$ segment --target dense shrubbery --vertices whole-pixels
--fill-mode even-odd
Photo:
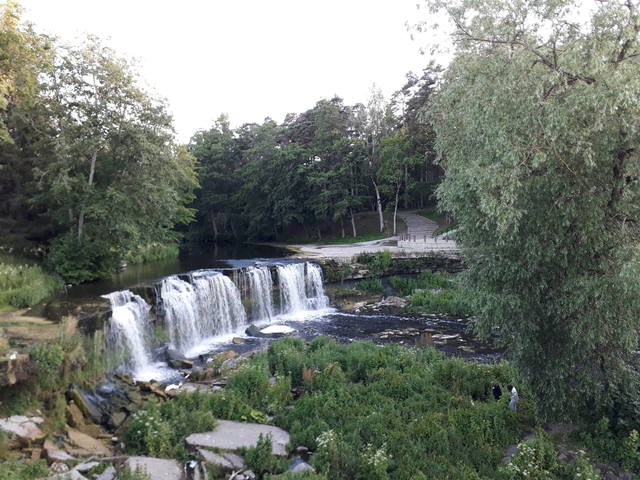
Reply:
[[[383,285],[381,280],[377,278],[369,278],[358,281],[357,288],[362,291],[373,293],[379,293],[383,291]]]
[[[474,314],[470,300],[470,292],[442,274],[428,272],[424,272],[414,278],[400,277],[391,277],[389,281],[392,287],[401,295],[410,296],[409,305],[411,311],[417,313],[437,313],[461,316]]]
[[[129,252],[124,258],[126,261],[132,264],[140,264],[159,260],[167,258],[177,257],[179,253],[178,245],[174,243],[154,243],[141,247],[134,251]]]
[[[43,269],[38,266],[32,265],[12,265],[0,263],[0,308],[4,305],[20,308],[31,306],[35,304],[48,296],[57,289],[62,287],[62,281],[46,273]]]
[[[505,384],[512,379],[513,372],[506,364],[487,366],[446,359],[434,350],[414,350],[394,345],[379,347],[369,343],[338,344],[329,338],[317,338],[307,346],[301,340],[291,338],[272,343],[265,358],[257,357],[247,369],[263,370],[261,385],[270,374],[290,378],[294,389],[305,392],[295,403],[293,409],[281,408],[276,413],[275,423],[291,432],[293,445],[305,445],[317,452],[311,459],[318,472],[332,479],[437,478],[493,478],[504,447],[517,440],[528,410],[525,392],[523,396],[523,409],[517,415],[509,411],[505,403],[489,401],[488,386],[493,378]],[[265,405],[258,395],[243,393],[243,397],[256,409]],[[238,385],[232,382],[228,388],[235,391]]]
[[[616,435],[612,430],[608,418],[603,418],[597,422],[588,430],[581,433],[581,439],[586,446],[600,456],[609,461],[617,461],[626,469],[637,472],[640,471],[640,436],[637,430],[634,429],[630,431],[623,430]]]
[[[392,261],[392,257],[390,251],[382,251],[384,252],[367,253],[369,252],[361,253],[355,257],[356,262],[366,265],[369,270],[373,275],[378,276],[382,275],[390,268]]]

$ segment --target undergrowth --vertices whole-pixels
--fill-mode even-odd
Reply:
[[[63,286],[61,280],[47,273],[39,265],[15,265],[4,263],[0,263],[0,307],[7,307],[22,308],[32,306],[50,295],[55,291]]]

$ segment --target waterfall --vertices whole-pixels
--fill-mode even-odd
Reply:
[[[322,269],[316,264],[307,262],[306,265],[307,301],[310,309],[317,310],[324,309],[329,306],[329,298],[325,295],[323,286]]]
[[[278,273],[281,301],[281,309],[282,313],[292,313],[310,310],[316,310],[328,307],[328,298],[325,296],[322,281],[322,273],[320,267],[315,264],[307,262],[287,265],[278,265],[277,269]]]
[[[165,321],[171,343],[179,350],[184,353],[206,340],[221,334],[230,333],[246,323],[246,316],[241,300],[239,291],[233,282],[226,276],[218,272],[197,272],[191,275],[192,283],[187,282],[176,276],[168,277],[162,281],[160,295],[165,314]]]
[[[164,375],[153,365],[147,338],[148,334],[149,322],[148,314],[151,307],[139,296],[128,290],[109,293],[102,296],[110,301],[112,308],[112,312],[107,339],[109,350],[121,353],[128,353],[128,358],[125,364],[136,379],[143,380],[160,379]]]
[[[244,274],[246,277],[248,285],[248,294],[252,308],[252,315],[256,320],[269,319],[273,318],[273,296],[272,298],[273,282],[269,267],[265,266],[258,266],[254,267],[246,267]]]

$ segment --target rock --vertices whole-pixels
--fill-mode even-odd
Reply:
[[[71,470],[71,471],[64,473],[60,473],[56,475],[49,477],[49,480],[86,480],[88,479],[79,472],[75,470]]]
[[[54,462],[50,467],[50,471],[53,473],[62,473],[67,472],[69,471],[69,467],[65,464],[61,462]]]
[[[153,381],[147,382],[138,382],[142,390],[150,392],[162,398],[163,399],[167,399],[167,396],[164,391],[164,387],[158,382]]]
[[[220,454],[204,449],[198,449],[199,454],[200,454],[205,462],[216,466],[224,470],[242,470],[246,468],[246,466],[243,458],[233,453],[224,453]]]
[[[249,327],[246,328],[245,333],[250,336],[257,337],[261,337],[262,335],[259,328],[254,324],[250,324]]]
[[[130,470],[135,472],[138,469],[146,473],[150,480],[182,480],[183,476],[182,467],[180,463],[174,460],[169,460],[150,457],[129,457],[125,462],[125,464]]]
[[[103,430],[97,425],[91,424],[89,425],[82,425],[78,427],[78,430],[94,438],[99,438],[104,435]]]
[[[190,447],[202,447],[215,448],[225,450],[236,450],[244,447],[246,448],[255,447],[259,438],[260,434],[271,436],[272,446],[272,452],[276,455],[286,456],[287,452],[286,447],[290,439],[289,433],[277,427],[268,425],[219,420],[218,425],[214,431],[205,433],[197,433],[189,435],[185,440]]]
[[[81,473],[84,473],[95,467],[99,466],[100,464],[99,462],[92,461],[88,462],[79,464],[72,469],[75,470]]]
[[[44,448],[45,456],[49,463],[52,464],[58,462],[65,462],[71,460],[75,460],[75,458],[67,453],[67,452],[57,447],[52,441],[47,439],[44,443]]]
[[[261,334],[268,335],[287,335],[296,331],[292,328],[285,325],[272,325],[261,330],[260,331]]]
[[[220,367],[220,373],[226,373],[232,370],[235,370],[248,361],[247,357],[235,357],[224,361]]]
[[[90,418],[95,423],[101,423],[101,416],[99,412],[88,403],[83,395],[79,390],[74,387],[70,389],[67,393],[69,399],[72,400],[82,413],[85,418]]]
[[[315,472],[315,469],[309,464],[299,457],[297,457],[288,468],[288,471],[295,473],[311,472]]]
[[[207,361],[207,364],[212,363],[221,363],[228,359],[238,357],[239,355],[238,353],[232,350],[226,350],[228,351],[221,352],[214,355]]]
[[[37,426],[45,421],[40,417],[29,417],[16,415],[6,418],[0,419],[0,430],[10,435],[14,435],[24,442],[35,442],[43,439],[46,434]]]
[[[66,410],[66,414],[67,422],[73,427],[78,428],[81,426],[85,425],[85,420],[83,415],[80,409],[76,406],[73,401],[67,405]]]
[[[121,425],[123,424],[127,417],[125,413],[120,411],[119,412],[115,412],[109,416],[108,422],[109,426],[115,429],[116,429]]]
[[[255,473],[250,470],[249,470],[239,474],[234,477],[234,480],[252,480],[256,479],[256,477]]]
[[[246,339],[239,337],[235,337],[232,339],[232,343],[237,345],[244,344],[246,343]]]
[[[109,466],[100,474],[94,475],[94,480],[115,480],[116,476],[116,471],[114,467],[113,466]]]
[[[100,441],[93,438],[88,435],[67,426],[65,429],[68,437],[71,443],[91,453],[90,454],[107,456],[111,454],[111,450]]]
[[[15,385],[16,383],[28,380],[32,377],[33,369],[29,355],[25,354],[20,354],[16,352],[11,352],[8,354],[0,354],[0,387]],[[4,346],[8,340],[4,337],[0,337]]]

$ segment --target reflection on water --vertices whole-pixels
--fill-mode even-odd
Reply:
[[[200,269],[213,268],[235,267],[253,263],[247,260],[262,259],[281,259],[291,254],[284,249],[263,245],[235,244],[218,245],[214,244],[188,246],[183,248],[177,258],[169,258],[144,264],[132,265],[109,278],[71,287],[68,291],[67,298],[70,300],[94,298],[114,291],[126,289],[138,284],[156,281],[166,276]]]

